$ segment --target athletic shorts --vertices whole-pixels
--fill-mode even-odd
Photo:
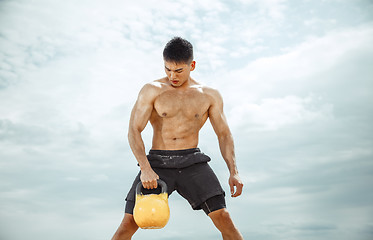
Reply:
[[[169,196],[176,190],[182,197],[186,199],[194,210],[198,210],[203,209],[206,214],[226,207],[225,202],[225,193],[220,184],[218,179],[207,162],[200,159],[210,159],[208,156],[201,153],[197,147],[193,149],[181,150],[151,150],[148,156],[149,161],[153,169],[158,175],[167,185],[167,191]],[[133,210],[135,203],[135,193],[137,184],[140,182],[140,171],[134,181],[132,186],[127,195],[125,212],[133,215]],[[152,161],[150,160],[156,158],[157,160],[157,164],[159,165],[159,159],[163,159],[168,162],[171,158],[172,164],[161,164],[161,166],[173,166],[171,167],[159,167],[152,165]],[[160,186],[156,189],[142,189],[143,194],[148,194],[153,193],[157,194],[161,192]],[[191,159],[191,165],[185,164],[184,159]],[[177,160],[179,157],[182,167],[178,167]],[[193,158],[198,158],[201,160],[196,160]],[[207,158],[202,157],[203,154]]]

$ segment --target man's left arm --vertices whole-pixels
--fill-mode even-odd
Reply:
[[[218,138],[219,145],[221,153],[226,163],[230,173],[229,182],[232,197],[236,197],[242,194],[243,184],[239,176],[235,158],[234,144],[233,137],[231,133],[224,114],[223,109],[223,100],[219,92],[215,90],[211,90],[212,103],[209,109],[209,115],[210,121],[215,132]]]

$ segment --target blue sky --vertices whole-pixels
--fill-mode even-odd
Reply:
[[[305,240],[312,239],[365,240],[373,238],[373,141],[372,137],[373,101],[373,2],[368,0],[290,1],[285,0],[187,1],[92,1],[2,0],[0,7],[0,238],[6,240],[30,239],[81,240],[110,239],[122,219],[125,195],[138,170],[126,138],[129,115],[139,90],[145,83],[164,76],[161,52],[166,42],[175,35],[185,37],[194,44],[197,66],[192,75],[196,80],[217,88],[225,99],[225,112],[235,140],[238,167],[245,186],[243,195],[235,199],[227,198],[228,210],[246,239],[269,240]],[[181,197],[174,194],[170,197],[171,217],[169,224],[162,230],[139,231],[133,239],[219,239],[219,234],[204,213],[193,211]],[[200,148],[214,159],[211,164],[227,192],[228,172],[218,150],[217,140],[208,122],[200,134]],[[143,135],[148,151],[151,143],[151,128],[147,127]]]

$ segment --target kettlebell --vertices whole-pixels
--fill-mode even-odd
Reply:
[[[167,186],[165,182],[159,179],[157,181],[161,188],[161,194],[148,194],[144,195],[141,191],[143,186],[142,187],[142,182],[139,182],[136,187],[136,196],[135,205],[133,213],[134,219],[136,223],[140,228],[145,229],[158,229],[162,228],[166,225],[168,221],[170,216],[170,212],[168,203],[168,199]]]

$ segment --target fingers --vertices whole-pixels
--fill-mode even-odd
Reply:
[[[157,179],[159,179],[159,176],[153,171],[147,172],[145,171],[141,173],[140,179],[144,188],[147,189],[153,189],[157,188]]]
[[[241,195],[242,194],[243,184],[242,183],[237,185],[236,186],[236,192],[231,195],[233,197],[237,197]]]
[[[156,179],[151,181],[146,181],[142,182],[143,187],[146,189],[153,189],[157,188],[157,181]]]
[[[234,183],[230,185],[231,193],[231,197],[237,197],[241,195],[242,193],[243,187],[243,183],[239,182],[238,183]],[[235,189],[236,191],[233,190]]]
[[[232,198],[235,191],[234,185],[232,184],[230,184],[230,190]]]
[[[158,179],[160,178],[157,175],[155,179],[142,181],[143,187],[147,189],[156,189],[158,185],[157,180]]]

